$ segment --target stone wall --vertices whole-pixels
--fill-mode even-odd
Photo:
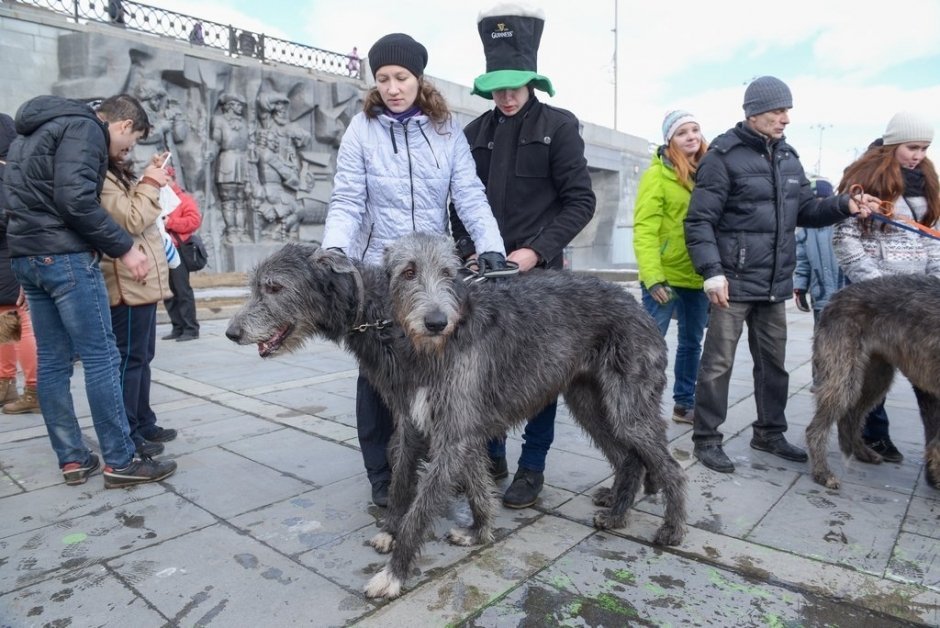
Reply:
[[[287,239],[319,240],[331,192],[336,152],[349,120],[360,110],[366,84],[359,80],[234,56],[173,39],[134,32],[99,23],[76,24],[59,15],[18,4],[1,3],[0,12],[0,84],[14,87],[0,92],[0,110],[13,114],[21,103],[36,95],[49,93],[74,98],[94,98],[126,91],[140,98],[155,126],[149,139],[138,146],[132,158],[141,165],[156,151],[171,150],[179,181],[197,199],[204,215],[203,236],[210,248],[210,271],[245,271]],[[583,125],[586,153],[598,202],[595,218],[572,244],[568,252],[573,268],[628,266],[633,259],[631,243],[624,243],[623,230],[631,230],[636,184],[650,157],[646,140],[591,124]],[[493,106],[491,102],[471,95],[469,87],[432,78],[463,124]]]

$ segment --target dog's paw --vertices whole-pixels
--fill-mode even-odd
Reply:
[[[446,540],[451,544],[457,546],[464,546],[466,547],[478,544],[478,540],[475,534],[471,531],[465,528],[451,528],[446,536]]]
[[[653,541],[655,545],[674,546],[680,545],[685,535],[685,528],[682,526],[676,526],[665,522],[657,531]]]
[[[394,537],[387,532],[383,531],[376,534],[368,543],[380,554],[387,554],[391,552],[394,546]]]
[[[392,599],[400,597],[403,581],[391,574],[387,565],[378,573],[370,579],[364,590],[367,597],[372,598],[381,598]]]
[[[813,479],[816,483],[824,486],[828,489],[836,490],[840,488],[840,482],[836,476],[828,472],[819,474],[815,473],[813,475]]]
[[[593,523],[594,527],[600,530],[621,528],[625,526],[626,522],[626,514],[624,514],[617,516],[612,515],[610,510],[598,510],[594,516]]]
[[[612,487],[601,487],[593,494],[592,499],[593,505],[601,507],[609,507],[612,505],[613,497]]]
[[[853,452],[854,457],[860,462],[868,464],[881,464],[883,460],[882,456],[867,446],[855,449]]]

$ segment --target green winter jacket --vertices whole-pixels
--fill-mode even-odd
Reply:
[[[703,278],[695,272],[686,246],[683,222],[687,214],[691,192],[680,184],[671,165],[663,154],[662,146],[652,158],[651,166],[644,172],[639,185],[634,211],[634,249],[639,271],[639,278],[646,288],[665,281],[671,286],[693,289],[702,289]]]

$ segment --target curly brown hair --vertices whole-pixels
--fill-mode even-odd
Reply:
[[[418,77],[419,87],[417,97],[414,104],[438,127],[442,127],[451,120],[452,114],[443,96],[432,83],[422,77]],[[377,87],[373,87],[366,95],[363,110],[367,117],[374,119],[384,110],[385,106]]]
[[[895,156],[897,145],[873,146],[846,168],[839,185],[839,192],[847,192],[853,184],[861,185],[865,192],[886,201],[893,202],[904,194],[904,181],[901,170],[901,166]],[[937,172],[932,162],[926,156],[917,167],[924,176],[927,210],[919,223],[932,228],[940,218],[940,185]]]

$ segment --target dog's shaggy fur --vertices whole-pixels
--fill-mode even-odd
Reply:
[[[441,511],[447,498],[459,489],[467,495],[474,521],[470,530],[452,530],[447,539],[458,546],[491,541],[495,487],[488,471],[485,442],[522,422],[563,391],[573,416],[604,452],[616,471],[613,488],[598,491],[594,503],[606,507],[594,517],[598,528],[622,527],[634,499],[645,467],[653,485],[663,489],[666,504],[665,521],[654,538],[658,544],[678,544],[685,534],[685,477],[669,453],[659,402],[665,385],[666,346],[655,325],[633,298],[614,284],[561,272],[532,273],[500,282],[469,286],[458,278],[458,261],[449,240],[415,235],[393,248],[388,257],[390,276],[380,268],[359,265],[338,254],[291,243],[261,263],[252,274],[250,299],[231,321],[226,336],[241,344],[257,343],[262,357],[297,348],[314,334],[342,344],[356,356],[362,370],[392,410],[397,425],[389,455],[393,469],[389,506],[382,532],[371,541],[377,552],[393,552],[390,563],[365,589],[370,597],[397,597],[433,517]],[[391,324],[393,300],[400,325]],[[428,460],[427,470],[418,476],[419,461]]]
[[[838,424],[838,438],[841,451],[867,463],[881,463],[883,458],[864,444],[862,433],[865,417],[887,394],[897,368],[905,375],[914,387],[925,431],[927,482],[935,488],[940,488],[940,327],[940,279],[922,275],[900,275],[880,278],[851,285],[838,292],[824,309],[814,336],[813,361],[816,372],[816,413],[805,433],[813,478],[818,483],[834,489],[839,487],[839,482],[828,466],[826,456],[828,438],[833,423]]]
[[[664,491],[665,519],[655,538],[656,544],[680,544],[685,524],[685,477],[670,453],[659,403],[666,383],[666,345],[653,320],[623,288],[597,279],[559,271],[532,272],[495,283],[467,285],[458,277],[459,261],[448,238],[415,233],[402,238],[385,252],[393,316],[416,350],[409,367],[419,380],[405,421],[430,443],[426,473],[416,473],[416,453],[407,450],[413,439],[405,439],[392,462],[394,470],[390,492],[390,515],[384,532],[395,538],[390,563],[367,587],[370,597],[396,596],[425,537],[431,517],[443,509],[447,498],[459,489],[466,493],[474,519],[471,529],[452,530],[448,537],[453,544],[468,545],[491,541],[495,488],[489,473],[485,442],[526,421],[562,392],[573,417],[605,455],[614,469],[614,485],[595,494],[595,503],[606,507],[595,514],[594,525],[601,529],[622,527],[635,498],[644,466],[654,485]],[[390,546],[382,533],[372,543],[378,549]]]

